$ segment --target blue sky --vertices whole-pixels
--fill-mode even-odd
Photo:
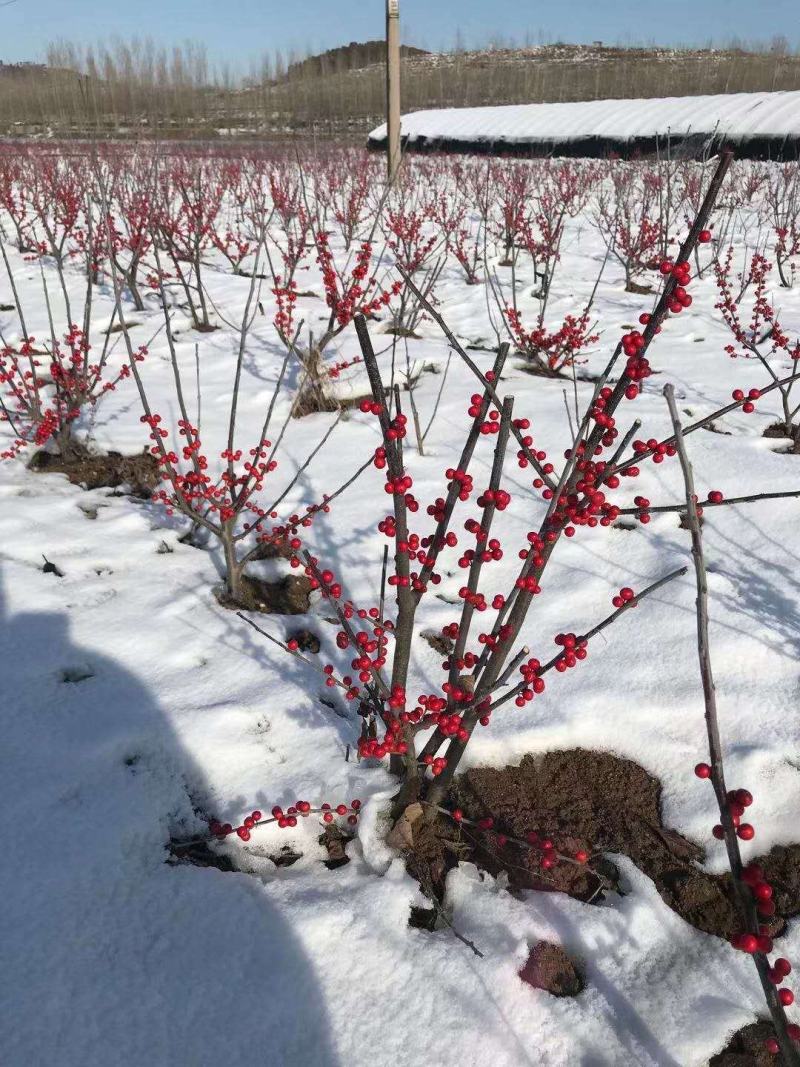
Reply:
[[[42,59],[48,42],[57,38],[86,43],[113,37],[149,36],[167,45],[189,39],[205,43],[212,58],[240,66],[265,51],[294,49],[315,51],[352,40],[362,40],[382,36],[384,0],[144,0],[99,2],[95,0],[17,0],[7,6],[0,0],[0,60]],[[647,41],[702,44],[712,38],[768,39],[783,33],[794,47],[800,46],[800,0],[632,0],[572,0],[558,4],[541,0],[400,0],[404,40],[434,49],[452,46],[458,26],[467,46],[494,36],[568,41],[623,43]]]

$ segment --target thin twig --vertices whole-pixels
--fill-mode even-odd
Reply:
[[[698,656],[703,689],[712,783],[717,801],[732,878],[733,889],[743,922],[750,933],[757,937],[760,933],[758,916],[754,901],[742,879],[743,866],[739,846],[739,841],[728,801],[714,682],[710,652],[708,600],[708,589],[701,528],[695,500],[693,470],[685,447],[673,386],[668,383],[664,390],[674,430],[685,487],[687,520],[691,535],[697,591],[696,603]],[[769,962],[765,953],[757,950],[753,957],[770,1014],[775,1027],[775,1034],[787,1067],[800,1064],[800,1057],[786,1031],[787,1021],[774,984],[769,979]]]

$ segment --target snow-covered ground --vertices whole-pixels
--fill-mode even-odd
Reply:
[[[393,786],[387,771],[344,757],[359,735],[355,713],[321,703],[321,678],[263,640],[213,596],[222,565],[216,553],[181,542],[187,524],[149,503],[106,489],[85,491],[58,475],[27,471],[23,458],[0,465],[0,596],[2,684],[1,796],[5,833],[0,879],[2,1061],[10,1067],[256,1066],[392,1067],[423,1062],[464,1067],[701,1065],[762,1008],[755,969],[745,955],[683,923],[627,858],[617,857],[628,893],[593,907],[554,893],[511,895],[487,875],[465,864],[449,876],[447,904],[455,927],[484,953],[479,960],[446,929],[434,933],[408,928],[409,907],[424,901],[398,855],[383,844],[381,814]],[[508,765],[526,754],[579,745],[633,758],[663,782],[664,822],[708,847],[708,869],[725,870],[724,847],[711,839],[711,791],[691,770],[706,752],[691,573],[650,598],[591,644],[589,657],[523,710],[505,709],[470,742],[465,765]],[[800,641],[800,502],[782,500],[708,510],[704,530],[710,575],[712,649],[730,785],[752,789],[757,838],[742,847],[748,856],[797,840],[800,752],[797,700]],[[690,544],[673,513],[631,530],[584,529],[560,545],[522,635],[535,655],[549,659],[557,631],[587,628],[611,611],[610,596],[625,584],[639,588],[690,560]],[[756,363],[729,360],[712,278],[692,284],[693,306],[667,325],[650,355],[655,372],[634,407],[648,437],[670,432],[662,385],[672,381],[687,421],[725,404],[734,388],[766,384]],[[242,869],[236,873],[165,863],[169,835],[203,832],[197,809],[235,823],[250,810],[304,799],[337,803],[355,797],[366,803],[347,867],[328,871],[313,818],[286,832],[269,827],[226,846]],[[782,441],[760,435],[779,413],[773,393],[751,415],[733,414],[687,438],[700,493],[719,488],[727,495],[797,489],[800,456],[781,454]],[[375,526],[387,510],[380,472],[370,469],[316,522],[307,539],[322,561],[331,560],[356,604],[376,602],[383,540]],[[232,328],[178,335],[191,412],[195,404],[195,343],[199,345],[202,435],[212,456],[224,449],[236,346]],[[423,457],[407,441],[406,460],[422,502],[439,496],[462,439],[474,380],[454,355]],[[501,385],[556,463],[569,442],[565,411],[573,383],[530,376],[512,356]],[[375,420],[355,410],[343,420],[284,506],[300,506],[337,487],[379,443]],[[241,447],[256,439],[283,355],[271,325],[273,299],[266,283],[248,349],[239,414]],[[595,282],[605,250],[585,215],[569,222],[549,312],[554,321],[582,304]],[[620,268],[607,263],[593,309],[602,335],[580,372],[599,371],[624,327],[652,306],[653,297],[626,293]],[[542,938],[561,942],[587,972],[587,990],[572,1000],[533,990],[517,977],[531,945]],[[138,453],[146,442],[135,389],[119,387],[85,426],[96,448]],[[492,337],[483,285],[467,286],[451,264],[437,290],[440,307],[459,338],[488,348]],[[407,350],[422,373],[414,395],[424,428],[433,411],[449,351],[434,323],[425,320]],[[516,499],[499,527],[508,546],[520,545],[545,508],[529,493],[530,475],[509,463],[506,486]],[[279,488],[336,416],[318,413],[290,423],[276,483]],[[164,336],[154,340],[141,374],[167,424],[178,418]],[[49,335],[38,266],[8,248],[32,335]],[[667,504],[681,500],[680,471],[674,461],[647,465],[627,493]],[[261,616],[258,622],[281,639],[304,624],[321,636],[323,660],[340,663],[334,627],[314,608],[308,617]],[[439,593],[422,600],[419,629],[438,629],[452,619],[461,576],[453,555]],[[242,313],[249,281],[219,269],[205,274],[214,303],[232,322]],[[415,649],[409,692],[430,692],[441,683],[440,657],[422,641]],[[800,332],[800,290],[774,289],[786,330]],[[155,304],[133,318],[135,341],[147,341],[161,320]],[[519,563],[513,546],[491,574],[498,589],[511,585]],[[472,465],[477,485],[488,479],[492,442],[483,442]],[[108,286],[95,291],[97,330],[112,318]],[[795,920],[781,943],[783,955],[800,960],[800,926]],[[288,843],[303,855],[293,866],[278,867],[267,857]],[[363,394],[366,380],[356,367],[344,375],[338,391]],[[298,300],[308,325],[317,328],[322,302],[311,296]],[[1,312],[0,328],[9,343],[20,335],[14,312]],[[533,279],[519,269],[520,302],[533,309]],[[83,280],[74,265],[66,272],[75,302],[82,300]],[[338,340],[342,360],[358,354],[350,328]],[[388,376],[390,338],[371,328]],[[314,268],[300,288],[322,292]],[[578,399],[584,406],[593,386],[579,380]],[[486,369],[494,356],[476,349],[471,355]],[[42,573],[44,556],[64,574]]]

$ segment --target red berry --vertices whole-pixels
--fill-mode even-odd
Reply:
[[[749,954],[752,954],[756,952],[758,948],[758,942],[756,936],[748,933],[749,934],[744,934],[739,937],[736,945],[739,949]]]
[[[697,777],[701,779],[709,779],[712,773],[712,769],[708,763],[698,763],[695,767],[694,772]]]
[[[737,836],[741,839],[746,841],[754,839],[755,831],[752,825],[748,823],[743,823],[736,829]]]
[[[712,232],[708,229],[704,229],[699,232],[698,237],[698,243],[709,243],[712,239]]]
[[[750,864],[743,869],[742,877],[742,881],[746,884],[752,887],[765,880],[764,870],[758,864]]]
[[[778,989],[778,998],[781,1004],[785,1007],[790,1006],[794,1001],[794,995],[792,991],[785,988]]]
[[[774,1038],[769,1038],[764,1042],[764,1046],[768,1052],[775,1055],[779,1053],[780,1049],[778,1041]]]

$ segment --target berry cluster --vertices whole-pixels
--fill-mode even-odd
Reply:
[[[361,800],[355,799],[348,805],[341,803],[334,807],[328,803],[323,803],[318,807],[312,807],[309,801],[299,800],[284,810],[281,806],[273,806],[270,818],[264,818],[260,810],[254,810],[243,819],[242,824],[236,827],[229,823],[221,823],[215,819],[209,820],[209,830],[212,836],[220,840],[234,834],[245,842],[250,840],[251,832],[258,827],[276,823],[280,829],[297,827],[298,817],[306,818],[313,814],[320,814],[323,822],[328,824],[334,821],[335,816],[344,817],[349,825],[356,825],[361,807]]]

